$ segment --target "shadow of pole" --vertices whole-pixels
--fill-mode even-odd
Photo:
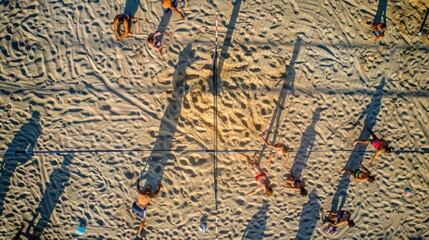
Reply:
[[[371,101],[367,107],[362,113],[356,122],[360,122],[364,118],[365,118],[364,122],[366,123],[368,127],[372,129],[375,125],[376,121],[376,118],[379,113],[381,106],[381,102],[383,94],[383,89],[385,85],[385,78],[383,78],[380,83],[380,84],[376,89]],[[340,179],[337,189],[332,201],[331,211],[335,211],[343,209],[345,203],[347,198],[347,190],[351,180],[350,179],[351,177],[347,174],[343,174]],[[347,169],[354,170],[359,168],[359,163],[362,163],[367,145],[361,144],[357,144],[354,148],[354,150],[351,154],[348,161],[343,169]],[[361,133],[357,139],[370,139],[370,133],[363,127]]]
[[[316,188],[309,194],[309,202],[305,203],[302,211],[299,223],[299,229],[298,231],[295,239],[306,240],[310,240],[313,233],[319,218],[319,213],[320,205],[318,201],[318,197]]]
[[[387,19],[386,20],[387,8],[387,4],[388,0],[379,0],[378,3],[378,8],[375,16],[374,17],[372,25],[373,24],[377,24],[382,22],[386,23]]]
[[[8,191],[10,190],[11,180],[12,177],[18,164],[24,164],[32,158],[33,154],[28,154],[28,152],[32,152],[37,142],[37,140],[41,133],[41,127],[39,123],[40,117],[39,112],[34,111],[31,119],[29,119],[28,123],[24,124],[21,128],[15,135],[13,139],[3,157],[3,160],[1,164],[0,175],[0,216],[2,216],[4,209],[4,204]]]
[[[25,234],[29,235],[31,227],[34,227],[33,231],[40,231],[42,234],[44,230],[48,225],[52,214],[58,202],[66,187],[66,185],[70,178],[70,174],[68,168],[72,161],[72,155],[65,155],[61,167],[52,172],[49,182],[46,186],[46,189],[40,202],[38,206],[35,211],[33,218],[28,227]],[[41,217],[37,224],[38,225],[33,226],[39,214]]]
[[[158,186],[162,179],[164,174],[164,167],[168,160],[175,157],[171,153],[174,137],[176,131],[178,118],[182,107],[182,101],[187,89],[185,81],[186,80],[185,71],[186,67],[190,65],[195,59],[195,50],[192,50],[192,43],[189,43],[179,55],[179,60],[175,67],[176,69],[173,75],[174,90],[171,98],[169,98],[169,103],[165,110],[164,114],[161,120],[159,130],[158,136],[155,142],[147,164],[147,171],[142,170],[141,175],[143,179],[146,178],[145,188],[149,183],[153,186]],[[159,151],[164,150],[166,151]]]
[[[217,67],[218,71],[217,75],[218,83],[214,90],[214,94],[219,94],[220,90],[219,88],[221,85],[222,80],[221,75],[222,70],[225,59],[229,58],[228,52],[229,48],[231,45],[231,41],[232,37],[240,10],[242,0],[236,0],[234,4],[234,6],[228,26],[225,38],[223,42],[219,60]]]
[[[295,69],[295,65],[297,57],[298,57],[302,42],[302,38],[298,38],[295,43],[293,51],[291,60],[289,66],[286,66],[285,73],[281,76],[284,80],[282,88],[277,101],[276,106],[270,125],[270,129],[267,134],[265,139],[269,139],[271,132],[274,135],[271,141],[272,143],[276,143],[277,133],[277,129],[279,128],[281,119],[282,112],[285,108],[284,106],[286,99],[287,95],[287,91],[290,90],[293,95],[294,93]]]
[[[264,238],[264,234],[267,222],[267,218],[268,218],[267,214],[269,206],[269,202],[265,200],[264,201],[260,210],[255,214],[253,216],[246,228],[243,236],[242,239],[261,240]]]
[[[293,165],[291,169],[295,178],[297,178],[301,179],[302,172],[305,167],[306,163],[315,140],[316,134],[315,127],[317,122],[319,121],[321,112],[325,110],[327,110],[323,108],[317,108],[314,113],[313,116],[312,121],[303,134],[300,147],[298,148]]]

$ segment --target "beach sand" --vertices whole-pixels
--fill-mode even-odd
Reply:
[[[139,176],[142,180],[141,186],[162,182],[164,186],[159,196],[149,204],[144,236],[150,239],[215,239],[214,155],[212,151],[217,140],[218,179],[219,239],[428,239],[429,191],[429,113],[429,22],[423,35],[417,35],[429,1],[345,0],[232,1],[188,1],[185,10],[186,22],[176,14],[162,18],[161,1],[44,1],[1,1],[0,36],[0,155],[2,160],[0,196],[0,239],[12,239],[23,221],[26,225],[25,232],[32,233],[34,226],[43,230],[43,239],[135,239],[138,223],[128,212],[136,198],[135,181]],[[363,127],[364,122],[393,146],[394,153],[380,155],[371,170],[376,177],[375,183],[359,183],[338,172],[344,168],[355,169],[360,161],[367,166],[375,151],[371,146],[352,146],[353,139],[370,137]],[[260,152],[260,161],[274,185],[274,197],[267,198],[262,193],[244,198],[257,185],[244,162],[237,154],[226,150],[255,150]],[[320,219],[321,210],[349,209],[356,224],[355,228],[341,227],[337,236],[327,235]],[[140,19],[132,28],[135,36],[117,42],[109,24],[123,9]],[[292,150],[286,169],[278,158],[267,168],[268,151],[259,139],[261,133],[271,142],[285,142]],[[146,43],[146,37],[157,29],[164,30],[173,36],[164,40],[169,52],[160,58]],[[290,169],[306,181],[309,195],[305,198],[280,186]],[[218,94],[214,95],[211,69],[215,42],[215,11],[219,13]],[[387,22],[386,38],[376,42],[371,30],[372,22]],[[75,231],[81,221],[86,223],[86,235],[78,236]],[[202,222],[207,222],[208,232],[200,233],[198,228]],[[414,196],[407,198],[403,193],[406,187],[413,189]],[[214,120],[215,102],[217,107],[217,125]]]

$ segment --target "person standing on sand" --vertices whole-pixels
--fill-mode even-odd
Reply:
[[[131,17],[127,14],[124,13],[117,15],[114,20],[111,24],[112,25],[114,29],[113,30],[115,34],[118,41],[120,41],[124,38],[130,36],[134,35],[133,34],[130,29],[131,27],[131,22],[135,23],[136,21],[137,23],[137,18],[135,17]],[[121,27],[122,23],[124,25],[124,29],[125,29],[123,33],[121,33]]]
[[[286,165],[289,158],[289,148],[284,144],[280,143],[274,144],[276,145],[270,144],[269,144],[265,138],[261,135],[260,136],[260,137],[264,143],[268,148],[271,148],[270,156],[269,157],[267,166],[270,166],[272,158],[276,155],[280,156],[285,155],[285,156],[284,164],[286,168]]]
[[[323,218],[323,223],[325,224],[327,223],[335,227],[337,227],[347,223],[349,227],[354,227],[355,225],[354,221],[352,220],[351,219],[351,213],[348,211],[341,210],[339,211],[326,211],[327,215],[324,220]]]
[[[258,162],[258,160],[256,154],[258,153],[254,153],[253,160],[248,156],[242,153],[238,153],[242,158],[246,159],[249,168],[255,179],[258,184],[258,186],[252,191],[247,194],[246,193],[246,197],[254,194],[262,190],[266,190],[265,191],[266,196],[272,196],[273,194],[273,190],[271,186],[270,187],[271,183],[268,176],[261,168]]]
[[[386,29],[386,24],[384,23],[378,23],[373,25],[373,29],[372,29],[374,34],[375,34],[376,37],[375,42],[377,39],[381,39],[385,37],[384,36]]]
[[[341,173],[347,173],[354,177],[355,180],[359,182],[367,182],[371,183],[375,181],[375,177],[371,176],[371,172],[365,167],[361,164],[359,164],[361,168],[365,169],[364,170],[358,169],[354,171],[352,171],[344,169],[341,170]]]
[[[362,144],[370,144],[377,150],[375,154],[372,158],[369,165],[371,166],[374,162],[379,154],[382,152],[390,153],[391,152],[391,148],[389,147],[387,142],[383,139],[379,139],[371,130],[365,123],[365,127],[370,133],[373,138],[374,139],[358,139],[353,142],[353,145],[355,145],[359,143]]]
[[[292,170],[291,168],[290,175],[285,181],[286,185],[282,185],[285,187],[296,191],[300,191],[300,195],[303,196],[307,196],[308,192],[305,188],[305,182],[302,180],[293,176]]]
[[[142,237],[141,234],[141,230],[142,232],[144,226],[146,215],[146,207],[152,199],[156,197],[159,193],[161,188],[163,187],[161,183],[159,186],[157,190],[156,190],[154,194],[153,195],[151,191],[153,187],[149,184],[143,192],[140,188],[140,180],[138,177],[137,182],[136,181],[137,186],[136,190],[138,194],[138,196],[137,200],[133,203],[132,208],[132,212],[137,214],[137,219],[141,220],[140,221],[139,229],[137,235],[140,239]]]
[[[162,0],[162,8],[164,12],[165,13],[169,13],[167,12],[172,11],[180,15],[181,15],[182,19],[185,19],[185,15],[178,10],[178,6],[181,10],[182,9],[184,5],[184,1],[183,0]],[[182,7],[179,7],[179,3],[180,5]],[[180,3],[178,2],[180,1]]]

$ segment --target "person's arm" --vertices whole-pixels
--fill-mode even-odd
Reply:
[[[348,220],[343,220],[345,221],[341,221],[337,223],[330,223],[332,226],[337,227],[342,225],[348,222],[346,221]]]
[[[119,18],[115,18],[113,23],[112,24],[114,28],[113,30],[118,41],[119,40],[120,40],[117,27],[118,19]]]
[[[181,14],[182,19],[185,19],[185,17],[181,12],[176,9],[178,8],[172,7],[170,9],[179,14],[180,16]]]
[[[362,167],[366,172],[368,172],[369,175],[371,175],[370,169],[369,171],[365,166],[364,166],[361,164],[359,164],[361,168]]]
[[[160,189],[164,186],[160,183],[158,188],[154,194],[153,197],[157,197],[158,193],[159,195]]]
[[[246,197],[252,195],[253,195],[262,190],[263,188],[264,190],[264,187],[260,185],[259,186],[255,188],[255,189],[250,192],[246,194]]]
[[[353,176],[354,174],[355,173],[349,170],[343,169],[340,171],[342,174],[346,173]]]
[[[380,153],[381,152],[383,151],[381,150],[377,150],[373,157],[372,158],[369,164],[371,166],[375,161],[377,157]]]
[[[272,153],[270,153],[268,160],[267,166],[270,166],[271,165],[271,161],[274,156],[274,154]]]
[[[127,20],[125,20],[124,23],[124,29],[125,29],[123,33],[119,35],[118,39],[119,41],[121,40],[128,35],[129,31],[129,24]]]
[[[136,182],[136,191],[137,193],[141,193],[140,187],[139,182],[140,184],[140,179],[138,178]]]
[[[273,149],[276,149],[276,146],[269,143],[267,141],[261,134],[260,137],[266,146]]]
[[[142,238],[141,233],[141,232],[143,229],[145,221],[145,219],[142,219],[140,223],[138,232],[137,236],[140,238]]]
[[[289,159],[289,152],[286,152],[285,156],[286,154],[285,158],[284,163],[285,168],[286,166],[286,165]]]

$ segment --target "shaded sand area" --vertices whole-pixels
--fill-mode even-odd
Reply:
[[[427,34],[417,35],[428,1],[309,0],[265,1],[188,1],[185,11],[188,20],[182,21],[178,15],[166,16],[169,26],[160,24],[162,13],[160,1],[53,1],[1,1],[0,36],[0,152],[2,168],[0,174],[0,239],[11,239],[24,221],[26,235],[36,228],[43,230],[42,239],[135,239],[139,223],[127,212],[136,197],[135,180],[140,176],[143,184],[157,184],[162,180],[165,188],[149,205],[144,235],[149,239],[215,239],[215,214],[213,168],[213,148],[216,135],[219,150],[260,150],[261,164],[274,183],[274,197],[259,195],[244,198],[256,185],[243,160],[234,153],[219,152],[219,237],[225,239],[428,239],[429,147],[429,39]],[[394,153],[380,155],[371,169],[376,177],[375,183],[359,183],[338,172],[344,168],[357,168],[359,162],[367,165],[374,153],[372,146],[352,146],[353,139],[370,137],[363,127],[364,122],[391,144]],[[321,210],[348,209],[356,223],[354,228],[343,227],[336,236],[327,236],[319,218]],[[140,19],[133,27],[134,37],[116,42],[109,24],[125,8],[126,12]],[[287,143],[292,151],[286,169],[278,159],[267,168],[268,150],[263,147],[259,134],[266,136],[270,142]],[[219,93],[214,97],[211,79],[215,11],[219,11]],[[161,58],[147,46],[146,37],[157,29],[165,30],[174,36],[164,39],[169,52]],[[280,186],[291,168],[307,182],[308,197],[303,197]],[[388,28],[383,42],[374,42],[371,25],[378,21],[386,21]],[[75,229],[82,221],[86,223],[86,234],[80,238]],[[408,199],[402,192],[408,186],[416,194]],[[214,130],[214,102],[216,98],[218,125]],[[200,233],[197,226],[206,221],[208,232]]]

